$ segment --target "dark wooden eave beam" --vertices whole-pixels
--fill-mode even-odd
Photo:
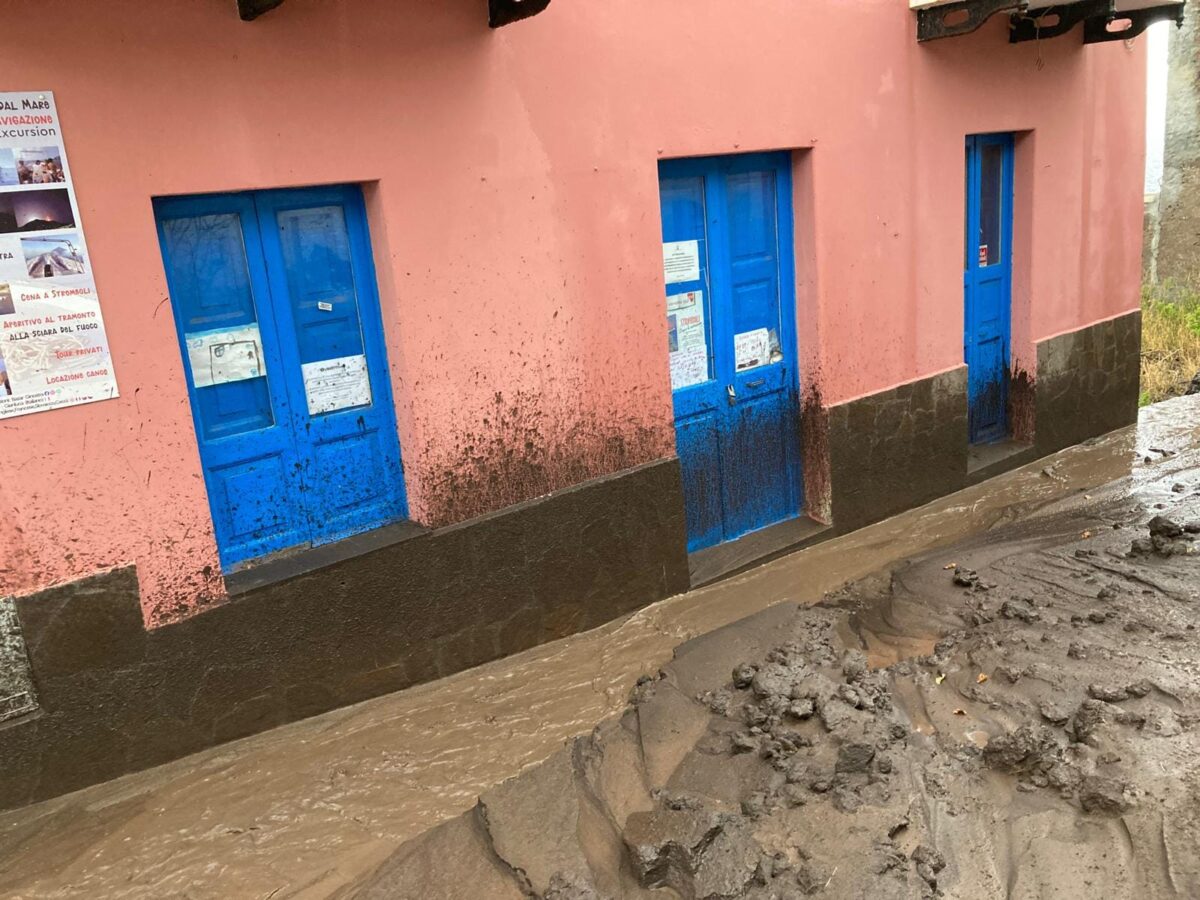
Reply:
[[[978,29],[990,18],[997,13],[1007,11],[1019,11],[1027,8],[1028,0],[959,0],[955,2],[917,9],[917,40],[923,42],[970,33]]]
[[[535,15],[545,10],[552,0],[489,0],[489,27],[498,28]]]
[[[538,14],[547,8],[552,0],[489,0],[489,27],[498,28]],[[250,21],[282,4],[285,0],[237,0],[239,16],[243,21]]]
[[[237,0],[238,11],[240,18],[244,21],[250,21],[267,12],[281,5],[284,0]]]

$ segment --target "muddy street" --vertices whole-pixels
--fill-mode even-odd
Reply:
[[[0,817],[0,894],[9,897],[781,897],[1198,896],[1200,888],[1197,854],[1198,576],[1195,526],[1200,520],[1200,404],[1189,398],[1146,410],[1139,425],[958,493],[951,497],[700,591],[671,599],[609,626],[435,683],[293,725]]]

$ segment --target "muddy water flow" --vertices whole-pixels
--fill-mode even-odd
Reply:
[[[635,679],[658,670],[682,642],[784,601],[816,603],[826,591],[902,559],[1015,520],[1065,498],[1091,499],[1088,491],[1120,478],[1117,490],[1151,504],[1170,491],[1170,478],[1195,469],[1200,405],[1189,398],[1146,411],[1140,426],[1070,450],[872,527],[779,560],[726,582],[665,601],[616,623],[430,685],[341,710],[0,817],[0,895],[15,897],[323,897],[374,868],[402,842],[472,806],[479,792],[550,756],[567,739],[622,710]],[[880,612],[861,615],[848,635],[883,663],[923,650],[928,638]]]

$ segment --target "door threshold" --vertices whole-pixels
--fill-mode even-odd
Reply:
[[[968,449],[967,472],[972,481],[982,480],[1036,458],[1034,444],[1007,438],[989,443],[971,444]]]
[[[690,582],[693,589],[727,578],[833,535],[832,525],[821,524],[805,514],[801,515],[749,533],[737,539],[688,554]]]
[[[305,545],[290,551],[284,551],[244,565],[246,567],[224,574],[226,591],[231,598],[258,588],[310,573],[338,562],[429,533],[427,529],[408,520],[400,520],[367,531],[314,547]]]

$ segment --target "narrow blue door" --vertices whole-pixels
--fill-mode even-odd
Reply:
[[[1013,164],[1013,142],[1011,134],[969,136],[966,143],[966,247],[964,267],[965,326],[964,355],[968,370],[969,436],[972,443],[994,442],[1008,437],[1008,384],[1010,368]]]
[[[669,161],[659,165],[670,360],[678,451],[683,472],[689,553],[798,515],[802,505],[799,440],[798,372],[795,339],[790,160],[787,154],[755,154],[739,156]]]
[[[185,362],[200,453],[222,565],[226,568],[282,549],[323,543],[404,517],[406,506],[377,294],[361,195],[355,186],[162,199],[155,204],[168,283]]]

